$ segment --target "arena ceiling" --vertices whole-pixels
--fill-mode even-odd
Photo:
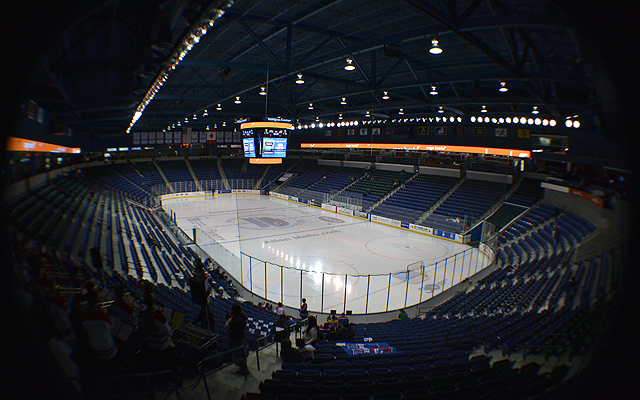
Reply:
[[[232,1],[168,0],[161,3],[138,0],[85,1],[66,27],[52,34],[27,87],[28,95],[55,118],[66,121],[77,133],[96,133],[100,136],[122,135],[130,125],[138,107],[164,70],[168,74],[131,130],[161,130],[186,119],[196,128],[245,117],[279,116],[302,121],[321,119],[336,120],[340,113],[346,118],[364,118],[367,111],[377,118],[394,118],[402,107],[406,115],[437,115],[439,108],[453,115],[472,115],[485,106],[489,113],[529,115],[535,106],[541,114],[561,120],[576,113],[584,118],[598,114],[600,108],[593,70],[583,53],[585,48],[570,17],[551,1],[539,0],[385,0],[238,0]],[[211,15],[212,8],[224,10],[175,67],[169,70],[182,42]],[[442,54],[430,54],[433,38],[437,40]],[[354,71],[344,70],[348,58],[352,60]],[[301,73],[304,84],[294,83]],[[501,82],[509,89],[500,93]],[[264,86],[268,96],[258,94]],[[238,96],[242,104],[233,104]],[[438,95],[430,94],[434,86]]]

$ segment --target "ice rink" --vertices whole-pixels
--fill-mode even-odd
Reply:
[[[490,261],[483,253],[467,245],[320,209],[263,195],[228,194],[209,199],[200,197],[164,200],[163,208],[176,214],[176,222],[185,233],[192,237],[193,228],[197,228],[197,244],[249,290],[271,302],[281,301],[290,307],[299,307],[300,297],[306,297],[310,311],[321,312],[351,310],[355,313],[376,312],[399,309],[428,299],[482,269]]]

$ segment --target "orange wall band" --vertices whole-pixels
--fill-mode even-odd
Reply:
[[[372,149],[404,150],[407,151],[439,151],[446,152],[469,153],[498,155],[505,156],[527,158],[531,158],[531,152],[527,150],[496,148],[491,148],[468,146],[441,145],[419,144],[370,143],[302,143],[300,148],[349,148]]]
[[[281,164],[282,162],[282,158],[250,158],[249,161],[250,164]]]
[[[240,129],[264,128],[287,129],[293,129],[293,125],[289,123],[277,122],[271,122],[267,121],[265,122],[245,122],[240,125]]]
[[[53,144],[19,138],[13,137],[7,137],[6,147],[6,151],[38,152],[63,153],[67,153],[76,154],[81,152],[81,148],[72,148]]]

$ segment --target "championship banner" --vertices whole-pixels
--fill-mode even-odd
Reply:
[[[180,144],[182,140],[182,133],[180,132],[174,132],[173,143],[176,144]]]
[[[463,127],[457,126],[458,127],[454,127],[454,131],[456,136],[463,136]]]
[[[148,135],[148,143],[151,144],[156,144],[156,133],[154,132],[149,132]]]
[[[164,144],[164,137],[165,133],[163,132],[157,132],[156,135],[156,144]]]
[[[347,131],[347,135],[350,136],[354,136],[355,134],[355,129],[348,129]]]
[[[224,131],[217,131],[216,134],[216,139],[217,143],[224,143]]]
[[[360,136],[366,136],[367,134],[367,128],[360,128]]]
[[[530,130],[528,129],[518,129],[518,132],[517,137],[520,138],[530,138]]]
[[[484,128],[474,128],[474,136],[485,136]]]
[[[232,143],[233,139],[232,132],[230,131],[225,131],[224,134],[224,142],[227,143]]]
[[[372,128],[372,135],[380,135],[380,128],[378,127],[376,128]]]
[[[139,145],[140,143],[140,132],[133,132],[133,144],[135,145]]]
[[[436,131],[435,134],[438,135],[447,135],[447,128],[445,127],[436,127]]]
[[[173,133],[171,132],[166,132],[165,135],[165,144],[172,144],[173,142]]]
[[[233,141],[234,143],[241,142],[241,131],[237,131],[233,132]]]
[[[507,129],[505,128],[496,128],[495,131],[495,136],[498,137],[507,137]]]
[[[145,145],[148,144],[148,132],[141,132],[141,144]]]
[[[418,127],[418,135],[425,135],[423,136],[429,135],[429,127],[427,126],[422,126]]]
[[[207,143],[208,136],[208,132],[204,131],[199,133],[199,143]],[[216,136],[212,134],[212,136],[213,136],[215,137]]]
[[[393,127],[387,127],[386,130],[386,135],[394,135],[395,133],[395,128]]]
[[[325,132],[324,132],[326,137],[331,136],[331,130],[329,129],[330,130],[325,130]]]

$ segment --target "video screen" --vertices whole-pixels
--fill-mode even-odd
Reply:
[[[248,158],[255,158],[256,156],[255,143],[253,138],[243,138],[243,144],[244,156]]]
[[[287,142],[287,138],[264,137],[263,140],[262,153],[262,157],[269,158],[286,158]]]

